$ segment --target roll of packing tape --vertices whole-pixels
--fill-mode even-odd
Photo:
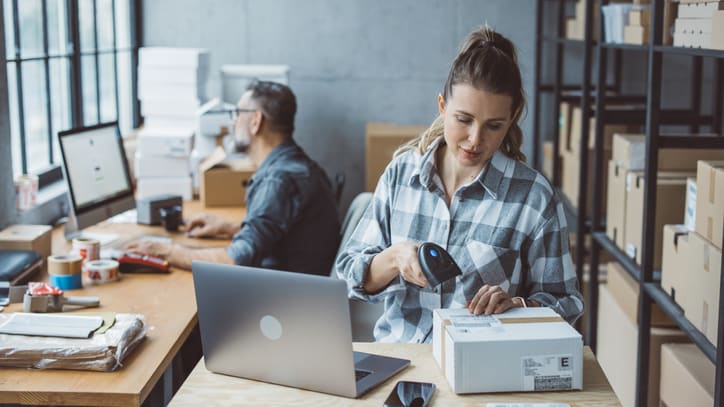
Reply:
[[[72,251],[77,254],[79,254],[83,259],[83,263],[100,259],[100,248],[101,246],[99,241],[94,239],[82,238],[75,238],[72,242]]]
[[[56,286],[62,290],[66,290],[77,289],[82,288],[82,275],[81,273],[65,275],[61,275],[53,274],[49,273],[49,278],[50,284]]]
[[[69,275],[78,274],[80,277],[82,270],[82,262],[83,258],[77,254],[71,254],[67,255],[56,255],[47,257],[48,269],[48,273],[55,275]]]
[[[88,282],[92,284],[99,284],[118,280],[119,276],[119,263],[114,260],[94,260],[85,262],[85,272]]]

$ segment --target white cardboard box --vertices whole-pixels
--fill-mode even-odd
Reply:
[[[187,176],[185,177],[144,178],[140,178],[137,182],[136,199],[142,199],[151,196],[164,194],[181,195],[183,200],[187,201],[193,199],[192,180],[191,176]]]
[[[467,309],[436,309],[433,313],[433,355],[455,393],[462,393],[563,390],[582,389],[583,344],[581,335],[551,309],[546,307],[514,308],[502,314],[489,316],[472,316]]]
[[[137,150],[143,154],[160,155],[164,155],[176,157],[189,157],[193,148],[193,142],[194,128],[189,128],[185,129],[181,128],[177,129],[162,129],[145,128],[138,133],[137,142]]]
[[[191,172],[190,161],[189,157],[179,157],[163,156],[147,154],[137,151],[134,160],[134,173],[136,178],[171,177],[188,176]]]

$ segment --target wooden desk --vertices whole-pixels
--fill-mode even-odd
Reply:
[[[196,325],[197,317],[192,277],[189,271],[174,269],[169,275],[152,274],[125,275],[117,282],[68,291],[68,295],[86,295],[99,296],[101,301],[100,311],[143,314],[149,328],[146,339],[129,356],[124,362],[124,366],[114,372],[98,372],[59,370],[0,369],[0,403],[10,403],[43,405],[138,406],[146,399]],[[124,237],[146,234],[153,235],[166,235],[181,243],[191,246],[224,246],[228,241],[190,239],[179,233],[168,234],[163,228],[104,222],[88,230],[96,232],[117,233]],[[184,216],[202,211],[214,214],[230,221],[240,222],[245,214],[242,208],[205,210],[199,202],[184,203]],[[52,250],[54,254],[68,253],[71,245],[64,239],[62,227],[53,231]],[[21,304],[12,304],[5,312],[14,312],[23,310]]]
[[[549,402],[568,403],[572,406],[620,406],[619,402],[590,349],[586,347],[584,351],[584,375],[583,380],[584,390],[580,391],[536,393],[514,393],[455,395],[433,358],[431,345],[363,343],[354,343],[354,350],[411,359],[411,366],[374,389],[363,397],[357,400],[211,373],[205,367],[202,359],[174,397],[169,405],[175,407],[187,406],[278,405],[303,405],[326,406],[359,405],[381,406],[398,380],[426,381],[435,383],[438,388],[431,404],[438,406],[479,406],[494,402],[517,402],[538,403]]]

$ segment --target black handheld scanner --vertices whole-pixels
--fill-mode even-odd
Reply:
[[[462,274],[461,270],[446,250],[439,246],[433,243],[428,242],[420,245],[418,249],[418,257],[422,270],[426,277],[431,287],[435,287],[443,282]]]

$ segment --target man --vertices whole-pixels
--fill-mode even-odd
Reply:
[[[287,86],[272,82],[257,81],[250,84],[238,103],[233,124],[235,141],[240,148],[246,151],[257,168],[248,185],[247,194],[247,214],[240,226],[203,213],[193,217],[187,223],[187,235],[194,237],[233,237],[229,248],[188,248],[176,243],[169,244],[143,240],[129,243],[124,250],[164,257],[174,266],[190,269],[192,260],[198,260],[269,268],[313,274],[328,275],[338,247],[340,226],[332,186],[324,171],[298,146],[292,137],[296,107],[296,98]]]

